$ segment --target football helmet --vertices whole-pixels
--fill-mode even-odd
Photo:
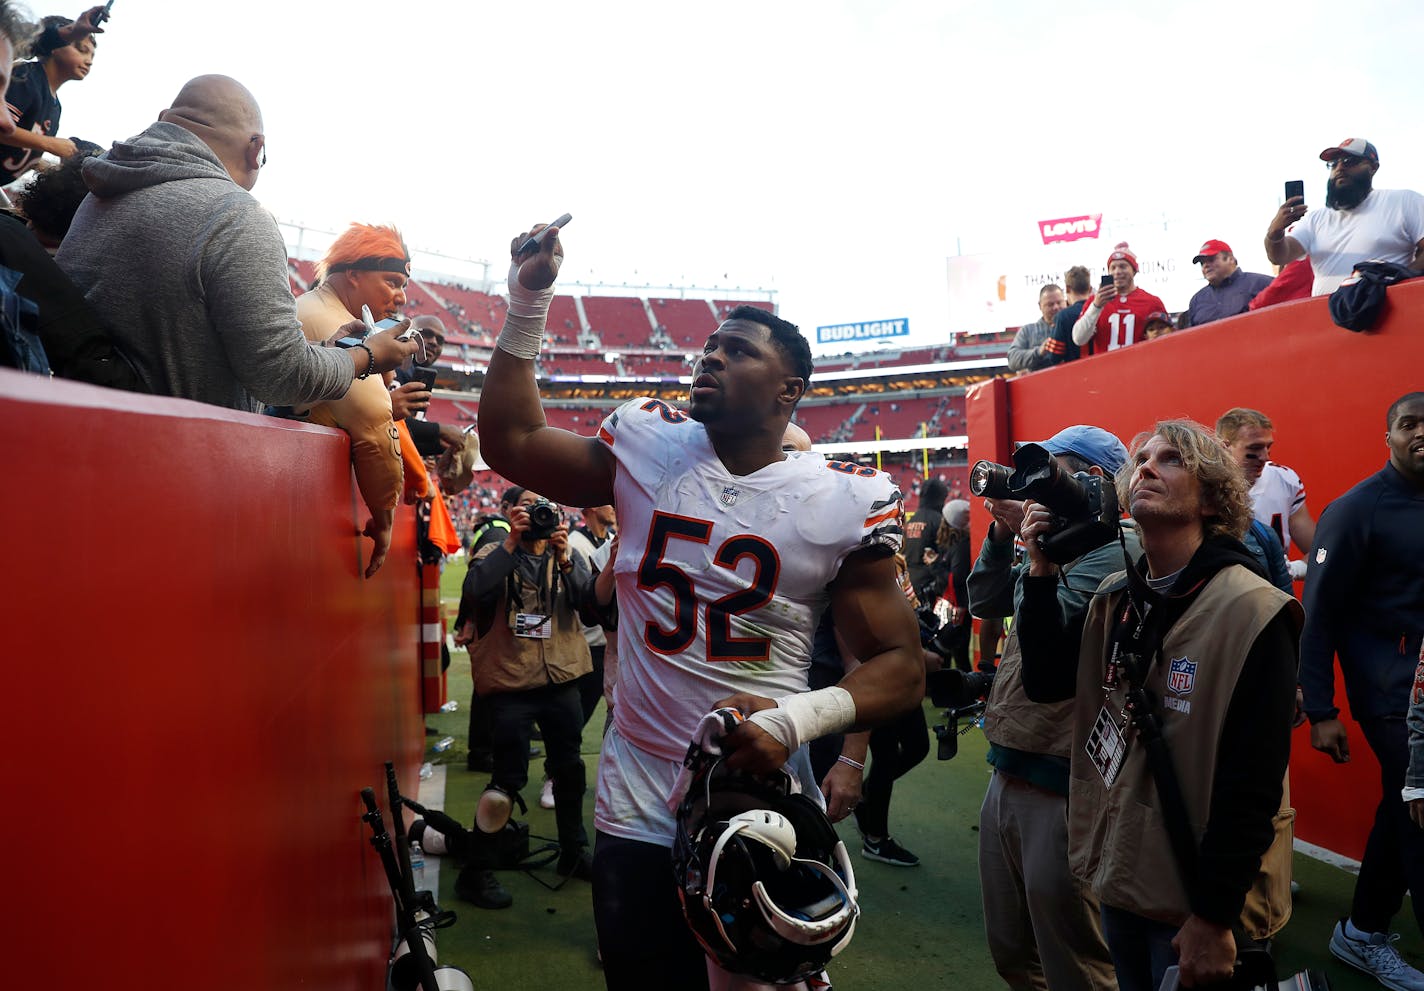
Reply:
[[[763,777],[728,770],[720,755],[703,753],[694,757],[693,780],[677,811],[677,832],[673,856],[678,892],[688,924],[705,951],[722,969],[774,984],[791,984],[818,974],[851,940],[859,910],[853,869],[845,847],[821,807],[800,791],[784,769]]]

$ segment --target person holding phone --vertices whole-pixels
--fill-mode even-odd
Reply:
[[[322,341],[367,307],[378,320],[397,318],[404,303],[410,257],[400,234],[394,227],[353,224],[334,241],[316,268],[317,287],[298,298],[296,312],[308,341]],[[389,548],[396,506],[402,494],[404,474],[398,431],[395,425],[391,398],[382,378],[372,376],[355,382],[343,397],[297,410],[314,423],[342,428],[351,436],[351,455],[357,483],[371,516],[364,533],[375,543],[365,576],[369,578],[382,566]]]
[[[1117,244],[1108,258],[1103,284],[1074,325],[1072,335],[1074,344],[1085,346],[1089,354],[1102,353],[1131,345],[1145,339],[1146,318],[1153,312],[1168,310],[1160,298],[1134,285],[1139,269],[1138,259],[1125,241]]]
[[[391,387],[391,399],[395,419],[404,423],[419,453],[425,457],[436,457],[448,450],[458,450],[465,445],[465,435],[461,428],[452,424],[437,423],[423,418],[432,400],[436,376],[436,363],[442,354],[445,341],[445,326],[437,316],[425,314],[412,318],[411,327],[420,340],[421,348],[408,363],[397,369]]]
[[[1321,151],[1319,158],[1327,164],[1328,178],[1324,209],[1308,212],[1302,195],[1289,195],[1271,220],[1264,242],[1268,260],[1282,266],[1308,255],[1314,275],[1312,295],[1328,295],[1351,275],[1356,264],[1368,260],[1382,260],[1424,271],[1424,195],[1411,190],[1373,189],[1373,178],[1380,166],[1378,150],[1364,138],[1351,138]]]
[[[1248,311],[1252,299],[1273,281],[1273,276],[1242,271],[1230,246],[1222,240],[1212,239],[1203,243],[1192,262],[1200,266],[1207,285],[1193,295],[1183,320],[1183,327],[1198,326]]]

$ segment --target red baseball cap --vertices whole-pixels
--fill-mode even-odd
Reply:
[[[1361,138],[1347,138],[1338,145],[1327,148],[1321,152],[1319,157],[1323,161],[1329,162],[1346,155],[1363,158],[1378,166],[1380,157],[1374,145],[1365,139]]]
[[[1154,323],[1160,322],[1165,323],[1170,326],[1174,326],[1172,318],[1167,312],[1161,311],[1156,311],[1149,314],[1146,318],[1143,325],[1145,329]]]
[[[1203,242],[1197,254],[1193,259],[1193,264],[1199,264],[1204,258],[1213,257],[1224,252],[1234,254],[1230,246],[1224,241],[1214,239]]]

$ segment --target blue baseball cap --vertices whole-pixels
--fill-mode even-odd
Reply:
[[[1124,445],[1116,436],[1096,426],[1079,424],[1065,428],[1041,445],[1053,455],[1073,454],[1101,468],[1109,474],[1116,474],[1127,461],[1128,453]]]

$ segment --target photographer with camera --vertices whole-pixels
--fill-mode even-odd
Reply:
[[[476,552],[465,579],[457,622],[456,645],[469,645],[476,693],[488,704],[492,723],[493,775],[479,802],[471,860],[456,880],[457,896],[482,908],[508,908],[513,899],[492,874],[498,838],[527,779],[531,728],[538,723],[547,751],[544,770],[552,781],[560,855],[555,869],[561,876],[590,879],[583,816],[585,768],[580,755],[583,719],[576,679],[592,670],[590,655],[580,622],[579,609],[591,600],[592,576],[586,559],[568,547],[568,532],[557,506],[526,489],[511,509],[508,534],[501,543],[488,542]]]
[[[1041,705],[1030,700],[1024,690],[1017,614],[1028,569],[1015,550],[1015,538],[1023,523],[1025,502],[1013,497],[984,499],[984,508],[994,517],[967,583],[970,614],[982,618],[1015,616],[984,711],[983,731],[990,744],[986,760],[995,769],[980,812],[979,865],[987,938],[996,969],[1010,987],[1026,991],[1046,986],[1053,991],[1110,991],[1116,984],[1112,963],[1102,936],[1097,897],[1069,869],[1067,819],[1073,700]],[[1125,526],[1102,529],[1098,544],[1065,563],[1055,579],[1054,593],[1064,626],[1081,625],[1092,595],[1104,577],[1123,566],[1115,529],[1121,529],[1133,558],[1141,553],[1135,532]],[[1108,486],[1128,457],[1121,440],[1097,426],[1076,425],[1064,429],[1041,445],[1053,458],[1060,472],[1082,473]]]
[[[1025,693],[1033,703],[1075,702],[1069,775],[1068,856],[1074,873],[1102,903],[1103,933],[1123,991],[1158,989],[1168,967],[1178,963],[1181,983],[1190,987],[1227,980],[1238,961],[1237,926],[1251,939],[1268,938],[1289,918],[1290,815],[1279,814],[1289,753],[1301,611],[1295,600],[1270,585],[1240,539],[1252,517],[1246,484],[1240,470],[1209,429],[1187,420],[1160,421],[1118,474],[1117,494],[1135,522],[1145,556],[1137,565],[1104,579],[1082,619],[1065,620],[1058,596],[1061,582],[1053,550],[1059,512],[1054,491],[1026,504],[1020,531],[1029,559],[1017,624]]]

